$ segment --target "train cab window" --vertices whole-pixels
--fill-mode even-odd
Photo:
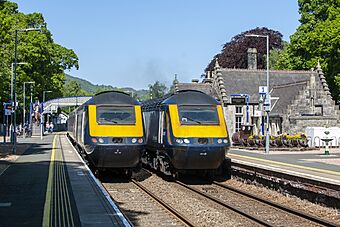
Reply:
[[[101,125],[122,124],[135,124],[135,111],[133,106],[97,106],[96,111],[96,117],[97,123]]]
[[[181,124],[186,125],[195,125],[199,124],[212,125],[219,124],[219,120],[216,106],[179,106],[178,110]]]

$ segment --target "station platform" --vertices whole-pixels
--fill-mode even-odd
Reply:
[[[324,155],[324,148],[302,151],[293,150],[287,151],[270,151],[266,155],[263,150],[253,150],[237,148],[231,148],[227,156],[231,158],[233,162],[252,166],[288,174],[318,181],[332,184],[340,186],[340,148],[330,148],[330,155]]]
[[[116,226],[132,226],[109,196],[94,177],[68,140],[65,134],[54,134],[45,136],[42,140],[36,137],[23,139],[19,137],[18,141],[20,145],[24,144],[29,145],[28,149],[14,161],[8,160],[0,159],[0,165],[7,166],[0,171],[0,226]]]

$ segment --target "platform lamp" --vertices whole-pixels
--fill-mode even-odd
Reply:
[[[269,35],[263,35],[251,34],[247,34],[244,36],[249,37],[266,38],[266,73],[267,79],[266,77],[267,87],[267,91],[265,96],[264,105],[263,105],[267,113],[267,117],[266,136],[266,140],[265,153],[268,154],[269,152],[269,144],[270,136],[269,127],[269,123],[270,107],[271,109],[270,103],[270,99],[269,80]]]
[[[40,31],[40,29],[38,28],[29,28],[25,29],[21,29],[15,30],[15,39],[14,54],[14,58],[13,77],[13,92],[12,101],[13,109],[12,113],[13,117],[13,134],[13,154],[17,153],[16,152],[16,144],[17,140],[16,129],[16,100],[17,102],[16,95],[16,76],[17,60],[17,55],[18,37],[18,33],[23,32],[36,31]]]
[[[40,119],[41,123],[40,121],[41,129],[41,139],[43,139],[43,130],[44,114],[44,105],[46,93],[50,93],[53,91],[48,90],[47,91],[43,91],[43,101],[41,105],[41,121]]]
[[[26,120],[25,115],[26,115],[25,108],[25,103],[26,105],[25,101],[26,97],[25,92],[25,85],[28,84],[33,84],[36,82],[24,82],[23,87],[23,127],[25,124],[25,118]],[[25,138],[25,130],[23,133],[23,138]]]

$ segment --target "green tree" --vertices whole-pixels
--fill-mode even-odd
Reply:
[[[37,13],[25,14],[18,11],[18,4],[11,2],[2,0],[0,3],[0,78],[1,82],[0,89],[0,93],[1,101],[9,101],[10,97],[10,79],[12,74],[11,65],[14,60],[15,30],[21,30],[27,28],[40,28],[40,31],[22,32],[18,33],[17,62],[25,62],[28,64],[17,66],[17,98],[20,105],[22,102],[22,92],[23,83],[27,81],[35,81],[33,97],[38,97],[42,100],[43,91],[48,90],[54,91],[47,97],[52,98],[62,96],[65,78],[64,69],[78,68],[78,58],[74,51],[57,44],[53,41],[51,32],[47,29],[47,25],[41,13]]]
[[[63,92],[63,96],[65,97],[76,96],[84,96],[88,95],[82,90],[80,85],[74,80],[69,80],[64,86]]]
[[[270,49],[269,62],[270,62],[269,65],[270,69],[278,70],[283,69],[285,69],[285,65],[287,65],[287,62],[282,60],[289,58],[287,56],[284,58],[281,57],[288,52],[287,51],[287,50],[289,43],[285,41],[283,41],[283,48],[281,49],[275,48],[271,50]]]
[[[154,84],[150,84],[148,85],[149,89],[149,92],[150,98],[159,98],[165,95],[167,91],[167,89],[166,85],[158,81],[157,80]]]
[[[340,99],[340,63],[340,0],[298,0],[299,8],[299,12],[301,16],[300,21],[300,25],[295,33],[290,38],[291,41],[287,48],[280,56],[278,65],[282,68],[289,69],[308,70],[315,67],[319,60],[323,69],[332,94],[333,98]]]

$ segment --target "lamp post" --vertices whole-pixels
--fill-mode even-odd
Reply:
[[[30,132],[32,135],[32,119],[33,103],[33,96],[32,92],[33,92],[32,86],[31,85],[30,94],[30,109],[28,121],[29,121],[29,126]]]
[[[33,84],[36,82],[24,82],[23,87],[23,128],[25,124],[25,114],[26,116],[25,107],[25,97],[26,99],[25,92],[25,85],[28,84]],[[25,138],[25,127],[23,133],[23,138]]]
[[[33,28],[26,28],[28,29],[16,30],[15,31],[15,38],[14,57],[13,78],[13,94],[12,98],[13,106],[13,110],[12,114],[13,116],[12,118],[14,131],[13,132],[13,154],[17,153],[16,152],[16,142],[17,138],[16,131],[16,77],[17,59],[17,53],[18,37],[18,33],[21,32],[37,31],[41,29]]]
[[[50,93],[53,91],[48,90],[47,91],[43,91],[43,101],[41,105],[41,121],[40,119],[41,123],[40,121],[41,129],[41,139],[43,139],[43,130],[44,114],[44,109],[45,95],[46,93]]]
[[[14,107],[14,102],[16,102],[16,100],[14,100],[14,91],[13,93],[14,87],[14,65],[24,65],[28,63],[24,62],[18,62],[16,63],[11,63],[11,69],[12,75],[11,75],[10,96],[12,108],[11,116],[10,129],[10,140],[13,144],[14,146],[14,135],[15,129],[13,125]]]
[[[14,72],[14,64],[16,63],[11,63],[11,70],[12,74],[11,79],[11,85],[10,90],[11,88],[11,94],[10,92],[11,96],[11,100],[13,103],[13,95],[14,97],[13,92],[13,84],[14,74],[13,76]],[[23,62],[19,62],[15,64],[18,65],[24,65],[29,63]]]
[[[264,103],[264,107],[267,113],[267,117],[266,136],[266,140],[265,153],[268,154],[269,152],[269,144],[270,136],[269,127],[269,123],[270,105],[270,101],[269,78],[269,35],[261,35],[251,34],[247,34],[244,36],[249,37],[266,38],[266,73],[267,79],[266,77],[267,87],[267,91],[265,97]]]

